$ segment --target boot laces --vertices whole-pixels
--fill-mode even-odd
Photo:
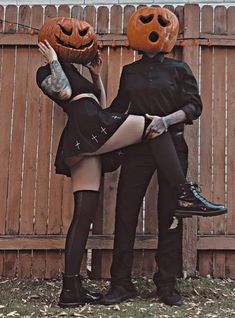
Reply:
[[[195,182],[193,183],[191,183],[191,189],[196,198],[200,200],[201,202],[205,204],[208,203],[208,200],[207,200],[200,194],[202,191],[200,186]]]

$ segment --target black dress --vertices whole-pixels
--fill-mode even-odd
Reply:
[[[70,102],[73,97],[82,93],[92,93],[98,98],[100,93],[93,84],[83,77],[73,65],[67,63],[61,65],[70,83],[72,90],[72,97],[68,100],[59,100],[51,98],[68,114],[68,120],[61,136],[57,151],[55,163],[56,173],[62,174],[70,176],[70,171],[64,160],[69,157],[76,156],[82,153],[91,153],[97,151],[115,132],[126,119],[128,115],[125,114],[113,113],[107,110],[103,110],[99,104],[94,99],[87,97],[82,98],[78,100]],[[41,83],[47,76],[51,74],[49,65],[39,67],[36,77],[38,86],[41,88]]]

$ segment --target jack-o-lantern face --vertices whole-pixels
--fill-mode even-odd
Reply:
[[[145,7],[137,10],[130,18],[128,25],[127,37],[131,48],[148,53],[166,52],[170,52],[174,46],[177,39],[179,25],[177,17],[173,13],[167,9],[162,8],[158,7]]]
[[[62,17],[58,18],[53,18],[47,21],[42,27],[40,31],[38,40],[42,43],[45,39],[49,42],[56,52],[60,61],[65,62],[75,63],[79,63],[84,65],[90,62],[95,56],[97,52],[97,48],[96,35],[93,29],[90,24],[85,21],[80,20],[72,18],[67,18]]]

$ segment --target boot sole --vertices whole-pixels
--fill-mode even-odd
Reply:
[[[211,217],[220,215],[225,214],[227,213],[227,209],[222,209],[224,210],[208,212],[194,211],[187,212],[179,211],[176,210],[175,212],[175,216],[178,217],[189,217],[196,216]]]
[[[119,304],[124,301],[137,297],[137,293],[134,294],[130,295],[129,295],[118,300],[114,301],[106,301],[108,302],[104,301],[103,303],[102,299],[99,303],[99,304],[107,306],[112,305]]]
[[[69,303],[65,303],[59,302],[58,305],[59,307],[64,308],[72,308],[80,306],[85,306],[83,305],[87,304],[87,302],[83,302]]]

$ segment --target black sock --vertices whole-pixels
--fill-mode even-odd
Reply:
[[[90,229],[91,224],[93,220],[98,205],[99,191],[85,190],[74,192],[74,215],[67,234],[65,248],[65,275],[74,275],[79,274],[83,256],[85,249]]]
[[[163,134],[149,141],[149,144],[156,162],[157,168],[165,177],[168,181],[171,186],[178,189],[180,184],[183,184],[187,182],[176,151],[175,146],[172,140],[171,136],[168,132],[164,132]]]

